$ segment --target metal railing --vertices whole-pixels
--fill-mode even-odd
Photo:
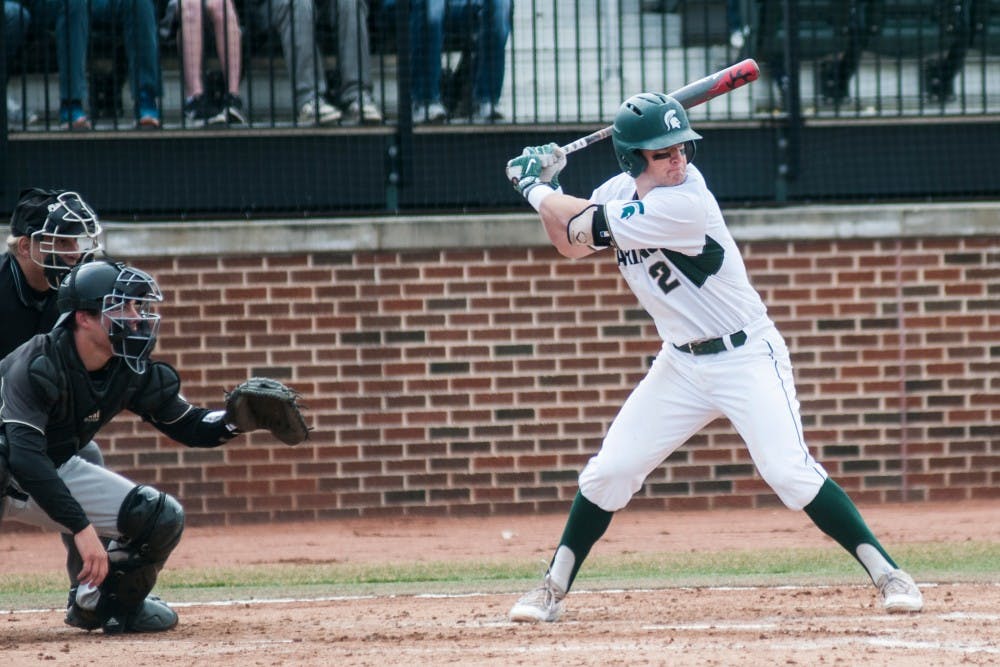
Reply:
[[[591,124],[608,122],[624,98],[644,90],[670,91],[745,57],[755,57],[764,69],[760,81],[690,111],[696,120],[744,121],[795,114],[806,120],[990,115],[1000,112],[1000,0],[637,0],[518,0],[514,5],[505,52],[503,87],[493,124]],[[250,127],[301,127],[292,93],[294,83],[275,33],[250,23],[248,5],[241,5],[243,72],[241,90]],[[8,57],[7,127],[10,132],[60,131],[58,73],[52,36],[36,25],[23,52]],[[409,53],[398,53],[398,28],[408,24],[376,3],[370,10],[373,92],[385,125],[410,124],[410,117]],[[131,100],[121,38],[95,30],[90,47],[90,105],[96,130],[131,128]],[[472,23],[450,29],[442,59],[449,117],[442,124],[464,125],[475,120],[468,100],[476,55],[476,29]],[[160,43],[162,86],[159,102],[164,128],[188,128],[183,115],[183,62],[174,41]],[[325,71],[314,73],[335,91],[338,80],[333,30],[321,15],[316,29]],[[212,45],[206,42],[206,70],[219,70]],[[205,82],[217,93],[220,76],[209,74]],[[394,11],[408,11],[409,1],[397,1]],[[449,9],[464,0],[447,0]]]

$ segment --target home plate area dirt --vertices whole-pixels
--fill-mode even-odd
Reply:
[[[910,616],[884,614],[871,585],[830,585],[592,590],[574,590],[559,623],[535,625],[512,624],[505,617],[519,592],[329,597],[309,600],[221,600],[211,603],[174,603],[182,620],[175,630],[159,635],[109,637],[65,627],[60,610],[0,609],[0,653],[3,665],[72,664],[161,666],[174,665],[368,665],[384,667],[391,665],[768,665],[1000,665],[1000,582],[928,582],[916,574],[926,599],[924,612]],[[528,562],[546,557],[563,524],[561,515],[517,518],[383,520],[189,530],[167,567],[183,568],[215,562],[225,564],[331,560],[346,562],[396,562],[522,558]],[[792,547],[836,546],[796,513],[780,510],[697,513],[622,512],[594,552],[603,554]],[[863,509],[873,529],[888,545],[945,541],[1000,541],[999,503],[880,506]],[[52,535],[0,533],[0,573],[61,568],[61,547]]]

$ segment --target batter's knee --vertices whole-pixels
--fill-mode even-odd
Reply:
[[[582,494],[591,502],[603,510],[610,512],[614,512],[624,508],[629,502],[631,498],[641,487],[643,480],[643,475],[630,467],[612,464],[594,457],[588,463],[580,475],[579,480],[579,487]]]
[[[824,470],[820,467],[782,471],[776,474],[759,471],[764,479],[787,508],[797,511],[801,510],[815,498],[827,476]]]

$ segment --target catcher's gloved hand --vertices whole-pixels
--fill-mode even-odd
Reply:
[[[506,175],[516,190],[523,196],[527,196],[528,191],[533,187],[541,183],[548,184],[554,189],[559,189],[558,175],[567,163],[566,155],[560,146],[554,143],[541,146],[524,148],[521,155],[509,161],[506,168]]]
[[[269,378],[253,377],[226,393],[226,404],[225,417],[227,422],[241,432],[246,432],[261,429],[269,430],[276,438],[289,445],[295,445],[307,439],[309,431],[297,401],[299,394],[278,381]]]

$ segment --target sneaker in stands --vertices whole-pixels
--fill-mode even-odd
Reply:
[[[432,102],[428,104],[415,104],[413,107],[413,113],[412,115],[414,123],[426,123],[439,124],[444,122],[447,117],[447,112],[443,105],[439,102]]]
[[[216,117],[221,111],[214,105],[208,97],[203,94],[199,94],[185,100],[183,111],[186,125],[197,128],[202,127],[209,123],[212,118]]]
[[[317,100],[311,100],[303,104],[298,113],[298,123],[301,125],[326,125],[334,123],[340,120],[341,116],[341,111],[321,98]]]
[[[883,608],[889,613],[910,613],[922,611],[923,601],[921,592],[910,575],[900,569],[895,569],[884,574],[879,578],[876,584],[882,599]]]
[[[383,119],[382,113],[370,93],[366,92],[362,93],[360,99],[356,98],[347,105],[345,115],[345,119],[351,122],[372,123],[381,123]]]
[[[73,130],[88,130],[92,129],[91,121],[83,109],[82,105],[78,100],[62,101],[60,108],[60,125],[66,129]]]
[[[223,107],[207,121],[210,124],[246,125],[246,119],[244,113],[242,99],[237,94],[227,93]]]
[[[7,115],[8,127],[12,128],[25,129],[29,126],[38,123],[40,116],[36,111],[22,108],[21,104],[12,96],[8,93],[7,100]]]
[[[158,129],[161,127],[160,114],[156,101],[156,96],[147,91],[141,91],[138,95],[138,99],[136,105],[136,126],[140,129]]]
[[[541,586],[522,596],[509,612],[510,620],[516,622],[554,622],[561,616],[564,607],[563,601],[567,593],[552,580],[550,574],[546,573]]]
[[[494,105],[489,102],[480,102],[475,105],[472,115],[473,122],[480,123],[492,123],[502,121],[505,117],[498,104]]]

